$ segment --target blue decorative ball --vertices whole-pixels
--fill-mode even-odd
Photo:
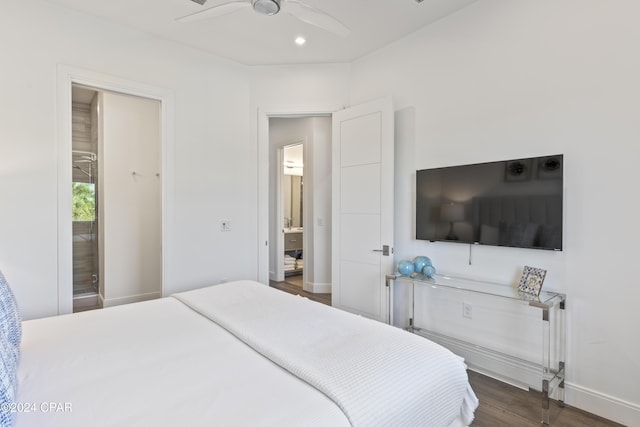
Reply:
[[[414,269],[417,272],[422,272],[425,266],[431,266],[432,264],[431,260],[427,257],[425,256],[418,256],[413,259]]]
[[[414,263],[410,262],[412,261],[403,260],[398,263],[398,272],[403,275],[408,275],[406,276],[413,274],[415,270],[414,267]]]
[[[424,267],[422,271],[425,276],[431,277],[436,274],[436,269],[432,265],[428,265]]]

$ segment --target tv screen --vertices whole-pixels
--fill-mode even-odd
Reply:
[[[420,240],[458,242],[463,243],[554,250],[562,250],[563,222],[563,154],[420,170],[416,171],[416,238]]]

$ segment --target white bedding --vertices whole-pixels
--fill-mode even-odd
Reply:
[[[155,425],[313,426],[380,425],[461,425],[470,423],[477,402],[468,384],[462,361],[435,344],[397,329],[274,290],[254,282],[236,282],[184,293],[168,298],[71,315],[23,322],[22,356],[18,373],[18,401],[24,411],[17,414],[17,426]],[[425,343],[443,366],[434,370],[434,358],[421,360],[414,347]],[[404,378],[403,366],[417,361],[411,378]],[[245,339],[246,344],[211,319]],[[422,422],[433,412],[433,422]],[[368,338],[372,332],[383,340]]]
[[[323,392],[341,407],[353,426],[414,426],[447,427],[459,416],[465,424],[471,423],[477,402],[469,385],[463,360],[438,344],[382,323],[373,321],[287,294],[274,292],[266,287],[249,281],[243,281],[184,293],[176,297],[231,332],[257,351]]]
[[[220,426],[349,426],[348,421],[338,407],[324,395],[255,352],[223,329],[196,313],[174,298],[156,300],[70,315],[24,322],[22,352],[18,373],[18,403],[35,403],[35,411],[17,414],[16,425],[21,426]],[[41,405],[48,403],[71,403],[71,412],[45,412]]]

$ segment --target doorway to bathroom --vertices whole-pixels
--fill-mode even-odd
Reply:
[[[282,237],[284,241],[284,247],[282,263],[285,282],[298,287],[302,290],[304,282],[304,224],[303,220],[304,206],[304,141],[291,145],[285,146],[280,151],[281,155],[280,180],[280,205],[283,218],[283,228]]]
[[[267,122],[269,141],[269,217],[268,222],[269,240],[269,282],[292,283],[302,296],[305,292],[316,294],[331,294],[331,286],[331,117],[327,115],[292,117],[269,117]]]

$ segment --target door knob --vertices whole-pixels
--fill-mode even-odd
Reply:
[[[389,245],[383,245],[382,249],[375,249],[372,251],[377,252],[382,252],[382,255],[385,256],[389,256],[390,252],[390,250]]]

